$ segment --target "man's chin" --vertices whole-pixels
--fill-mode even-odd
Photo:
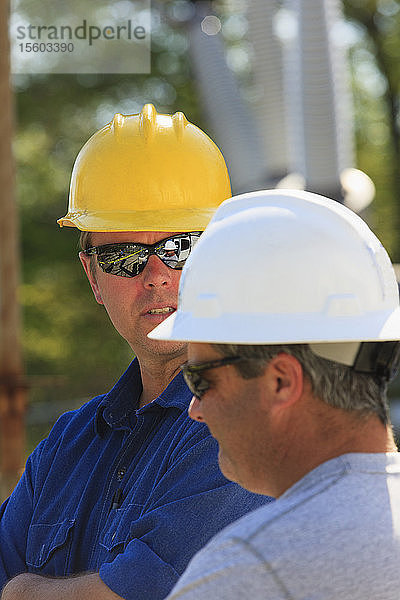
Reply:
[[[146,350],[153,355],[163,359],[167,359],[169,358],[172,360],[178,357],[178,356],[182,356],[182,363],[186,361],[187,347],[187,342],[179,342],[175,341],[173,342],[161,340],[154,340],[147,338],[144,345]]]
[[[179,354],[186,355],[187,351],[187,342],[173,341],[155,340],[151,340],[152,344],[162,352],[166,354],[172,354],[174,355]]]

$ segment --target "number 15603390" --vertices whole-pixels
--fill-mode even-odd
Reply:
[[[19,46],[21,52],[25,52],[27,53],[32,52],[36,53],[41,52],[41,53],[50,52],[74,52],[74,45],[72,42],[66,43],[68,42],[53,42],[55,43],[50,42],[44,43],[46,42],[36,43],[27,42],[25,43],[20,43]]]

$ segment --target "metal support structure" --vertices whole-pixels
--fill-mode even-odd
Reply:
[[[26,387],[24,382],[23,367],[20,343],[20,314],[17,293],[19,280],[18,223],[14,191],[15,183],[14,163],[12,151],[13,123],[13,107],[10,80],[10,59],[8,31],[9,2],[2,0],[0,4],[0,176],[0,350],[0,460],[1,486],[0,493],[3,498],[11,492],[19,477],[24,462],[25,436],[24,422],[26,399]]]
[[[287,45],[286,76],[286,95],[288,103],[288,131],[291,138],[291,171],[301,173],[305,179],[306,189],[343,201],[340,178],[342,171],[346,168],[354,166],[354,158],[352,120],[352,110],[348,86],[346,62],[343,49],[337,44],[333,34],[340,18],[341,8],[339,0],[287,0],[286,5],[296,20],[296,33]]]
[[[279,0],[249,0],[247,6],[247,17],[249,28],[248,36],[253,50],[252,55],[253,78],[256,91],[255,98],[252,103],[252,107],[256,120],[257,127],[261,135],[268,176],[268,182],[271,187],[288,174],[289,156],[286,116],[282,44],[275,32],[274,22],[280,5]]]
[[[195,4],[195,14],[192,20],[187,24],[193,70],[201,99],[214,138],[224,154],[230,173],[234,194],[268,187],[268,171],[261,140],[251,112],[243,101],[235,76],[226,63],[224,44],[221,34],[209,35],[202,30],[202,20],[213,13],[209,1],[203,0]]]

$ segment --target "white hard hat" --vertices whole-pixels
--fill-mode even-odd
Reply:
[[[269,190],[240,195],[222,203],[185,264],[181,278],[177,311],[148,335],[154,339],[216,343],[258,344],[310,343],[312,348],[325,357],[351,365],[359,345],[353,342],[400,340],[400,313],[398,288],[394,271],[385,249],[363,220],[339,203],[309,192],[289,190]],[[343,357],[344,348],[349,356]]]
[[[164,249],[168,251],[174,251],[176,250],[176,246],[174,242],[171,240],[169,240],[165,242]]]

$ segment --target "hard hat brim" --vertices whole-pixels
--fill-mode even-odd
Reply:
[[[157,212],[152,211],[135,211],[117,212],[113,211],[85,212],[70,212],[65,216],[57,221],[60,227],[75,227],[82,231],[175,231],[203,231],[214,214],[214,209],[189,209],[169,210],[165,209]]]
[[[272,314],[262,315],[229,314],[221,315],[217,318],[197,317],[191,313],[178,311],[166,319],[147,335],[150,339],[210,343],[264,344],[326,343],[400,340],[400,307],[394,310],[378,312],[374,315],[329,318],[323,315],[306,314],[294,315],[276,315]]]

